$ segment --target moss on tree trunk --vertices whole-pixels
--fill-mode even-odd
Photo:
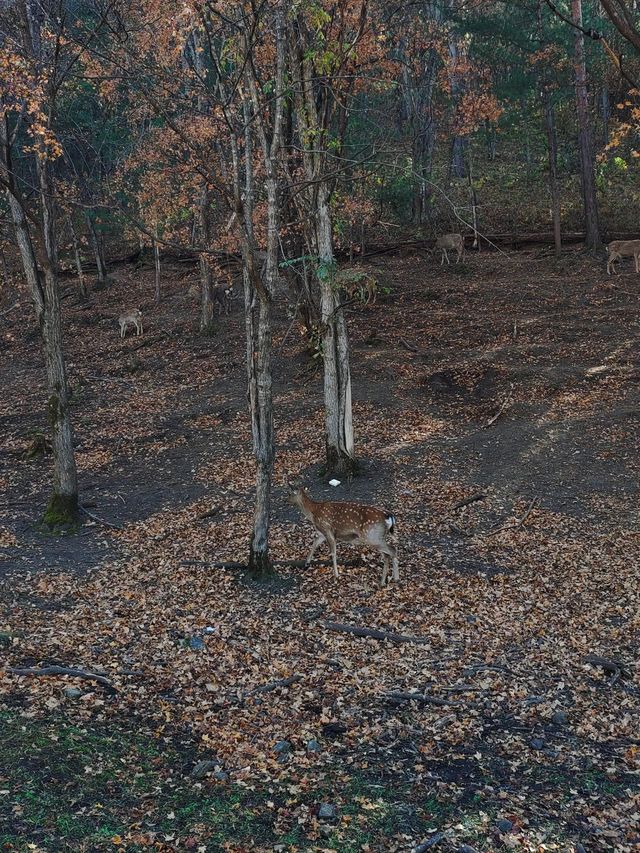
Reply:
[[[79,511],[78,498],[77,494],[71,495],[65,495],[53,493],[50,499],[43,517],[43,523],[48,527],[52,529],[69,528],[73,527],[77,524],[79,516]]]

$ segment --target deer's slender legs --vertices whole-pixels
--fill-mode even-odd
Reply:
[[[324,542],[325,542],[326,538],[323,533],[318,533],[313,543],[309,553],[306,560],[306,564],[309,565],[318,547]]]
[[[336,540],[332,533],[328,532],[325,535],[328,543],[331,550],[332,559],[333,563],[333,573],[335,578],[338,578],[339,575],[337,565],[337,561]]]

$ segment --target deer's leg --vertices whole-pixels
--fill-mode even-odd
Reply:
[[[333,563],[333,573],[335,578],[338,578],[339,575],[337,565],[337,560],[336,541],[335,537],[331,534],[327,532],[326,537],[328,543],[331,550],[332,559]]]
[[[325,537],[323,533],[318,533],[313,543],[309,553],[307,557],[306,562],[307,566],[310,565],[312,559],[318,547],[325,541]]]
[[[380,585],[383,587],[386,585],[390,561],[387,555],[384,555],[383,567],[382,572]]]

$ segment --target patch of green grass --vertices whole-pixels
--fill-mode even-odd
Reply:
[[[321,846],[350,853],[367,844],[379,847],[380,839],[394,835],[405,817],[396,807],[404,793],[396,789],[385,789],[357,777],[337,792],[330,787],[302,792],[294,801],[285,786],[252,790],[227,783],[217,784],[208,779],[197,785],[185,775],[197,757],[187,746],[184,752],[170,742],[115,724],[86,728],[59,717],[32,721],[7,712],[0,714],[3,737],[0,747],[0,789],[9,793],[0,794],[0,850],[27,851],[30,843],[45,851],[113,850],[116,835],[125,840],[126,851],[143,850],[145,833],[157,833],[179,839],[194,838],[209,851],[222,850],[226,841],[247,845],[289,843],[308,850],[319,841],[308,837],[309,825],[298,824],[296,807],[305,806],[308,814],[321,802],[342,801],[338,823],[325,828]],[[291,809],[292,820],[281,828],[274,828],[280,805]]]

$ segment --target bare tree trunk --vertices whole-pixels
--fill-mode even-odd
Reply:
[[[107,275],[105,262],[101,244],[96,231],[95,223],[88,212],[85,216],[88,227],[90,240],[96,262],[98,281],[99,285],[104,285],[107,279]]]
[[[43,282],[25,212],[24,203],[16,187],[11,157],[6,115],[0,122],[0,163],[7,185],[7,193],[25,276],[32,294],[36,316],[43,340],[43,352],[47,377],[48,399],[47,407],[53,450],[53,489],[44,518],[51,526],[71,523],[76,519],[78,510],[78,489],[72,430],[69,409],[69,396],[62,338],[62,326],[57,277],[57,247],[56,243],[53,193],[47,160],[36,160],[42,211],[41,237],[45,253]]]
[[[557,141],[554,112],[549,91],[545,86],[543,94],[545,115],[545,126],[547,138],[549,169],[549,187],[551,199],[555,252],[555,257],[560,258],[562,253],[560,198],[557,176]]]
[[[153,239],[154,269],[155,267],[155,300],[156,304],[160,304],[161,300],[160,267],[160,254],[159,245],[157,237],[157,228],[156,230],[156,235]]]
[[[452,142],[452,150],[450,164],[450,174],[456,177],[461,178],[466,176],[465,159],[465,141],[463,137],[455,135]],[[450,75],[451,95],[453,100],[456,104],[459,99],[460,91],[460,80],[456,68],[459,56],[459,51],[458,44],[453,36],[449,43],[449,51],[453,67],[453,71]]]
[[[290,52],[293,77],[295,109],[303,150],[302,154],[305,178],[308,183],[307,200],[308,231],[317,256],[317,276],[320,294],[322,348],[324,371],[325,435],[327,471],[342,475],[353,473],[356,466],[354,445],[348,332],[343,310],[339,306],[338,297],[333,285],[335,270],[330,205],[330,190],[326,176],[326,156],[319,143],[323,136],[314,88],[314,73],[308,62],[301,40],[296,37],[302,27],[292,34]],[[314,139],[311,147],[305,140]],[[325,118],[328,114],[326,107],[322,113]]]
[[[43,227],[44,246],[47,261],[44,272],[44,311],[41,317],[41,327],[49,396],[48,405],[49,424],[51,429],[54,464],[53,489],[44,520],[52,526],[71,523],[76,519],[78,511],[78,486],[69,403],[69,393],[63,347],[62,324],[57,275],[58,264],[53,184],[48,159],[36,158],[40,190]]]
[[[328,472],[343,475],[352,473],[355,466],[348,332],[344,312],[340,306],[336,290],[333,285],[335,265],[328,189],[324,183],[318,187],[317,200],[317,247],[319,267],[324,375],[326,461]]]
[[[610,99],[608,86],[605,81],[601,93],[601,107],[603,127],[603,145],[608,145],[609,141],[609,127],[611,112]]]
[[[582,27],[582,0],[572,0],[572,19],[575,26],[575,41],[574,62],[576,105],[578,124],[578,143],[579,147],[586,236],[585,245],[593,252],[602,246],[600,232],[595,175],[595,160],[592,130],[588,99],[587,78],[583,32],[576,27]]]
[[[80,286],[81,297],[86,298],[88,294],[86,283],[83,270],[79,247],[77,236],[73,222],[72,214],[68,218],[68,219],[72,242],[77,273]]]
[[[213,321],[214,312],[213,291],[213,275],[206,255],[201,253],[199,259],[201,287],[201,305],[200,328],[203,331],[210,328]],[[203,186],[198,214],[200,240],[206,247],[210,246],[211,237],[210,216],[210,198],[205,186]]]
[[[478,207],[477,198],[477,194],[474,182],[473,169],[473,163],[471,147],[469,144],[468,149],[468,177],[470,197],[472,212],[472,222],[474,234],[473,245],[472,243],[474,249],[479,250],[479,239],[477,226],[478,224],[478,216],[477,211]]]

